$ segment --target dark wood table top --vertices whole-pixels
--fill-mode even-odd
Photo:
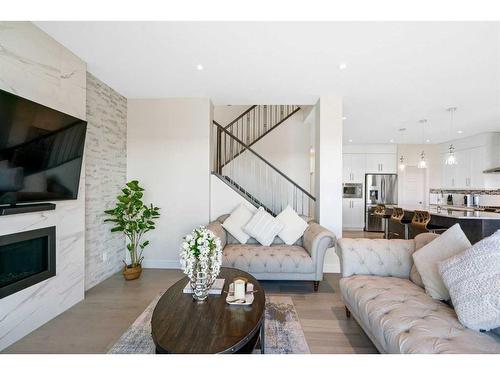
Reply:
[[[264,320],[265,298],[264,291],[256,279],[246,272],[233,268],[227,268],[223,267],[218,278],[225,278],[224,292],[220,295],[209,295],[205,303],[199,303],[193,299],[191,294],[184,294],[183,290],[188,281],[187,277],[182,278],[164,293],[154,310],[151,323],[152,329],[152,336],[158,352],[163,353],[230,353],[238,350],[259,332],[260,327]],[[250,283],[254,284],[254,303],[249,306],[233,306],[226,303],[227,292],[230,284],[235,277],[245,277]]]

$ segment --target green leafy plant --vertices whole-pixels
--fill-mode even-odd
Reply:
[[[114,208],[103,212],[111,217],[104,222],[112,222],[114,225],[110,232],[123,232],[128,239],[127,248],[130,254],[131,264],[126,266],[130,268],[140,266],[144,258],[142,254],[149,241],[143,241],[142,238],[145,233],[155,229],[155,219],[160,218],[159,208],[151,204],[148,206],[142,202],[144,188],[140,187],[138,180],[131,180],[122,190],[122,194],[117,197],[117,202]]]

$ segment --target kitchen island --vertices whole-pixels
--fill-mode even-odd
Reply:
[[[474,209],[470,207],[429,205],[420,207],[410,206],[397,206],[404,209],[405,214],[404,219],[410,221],[415,210],[428,211],[431,215],[431,219],[430,224],[434,226],[448,228],[458,223],[468,238],[473,244],[490,235],[500,228],[500,213],[494,212],[490,212],[478,209]],[[388,214],[392,213],[392,206],[387,206]]]

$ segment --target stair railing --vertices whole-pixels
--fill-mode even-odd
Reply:
[[[266,135],[300,110],[300,107],[296,105],[253,105],[225,127],[231,133],[248,146],[250,146],[257,142]]]
[[[262,206],[270,212],[276,215],[289,205],[299,214],[312,217],[314,213],[315,198],[307,191],[249,147],[229,131],[214,121],[212,128],[212,137],[214,146],[212,150],[213,158],[212,172],[256,206]]]

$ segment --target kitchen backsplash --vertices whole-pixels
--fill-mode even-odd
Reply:
[[[500,207],[500,189],[472,189],[468,190],[458,189],[430,189],[430,204],[438,204],[438,198],[442,198],[441,199],[442,204],[446,204],[447,196],[451,194],[453,198],[453,204],[459,206],[464,205],[464,195],[468,194],[475,195],[479,195],[479,206],[486,207]]]

